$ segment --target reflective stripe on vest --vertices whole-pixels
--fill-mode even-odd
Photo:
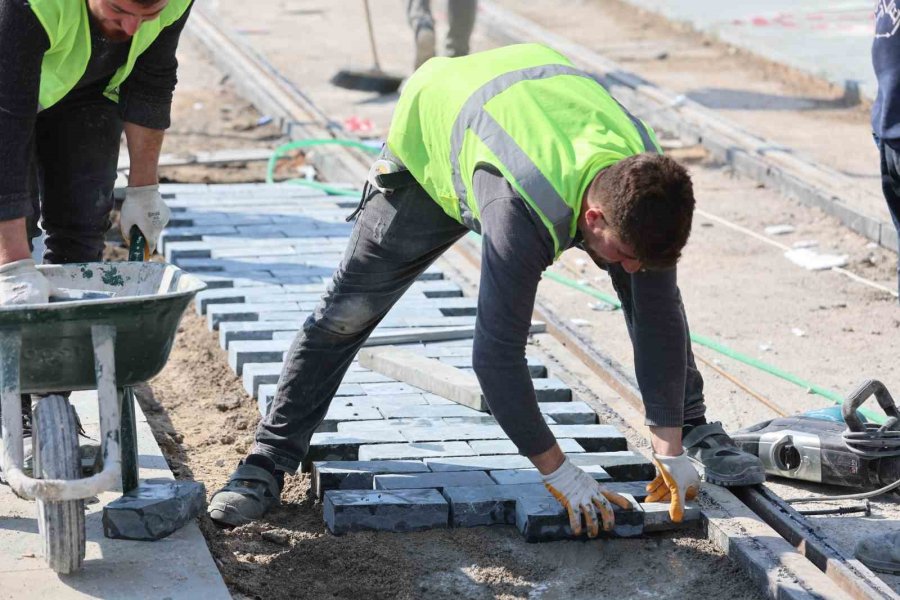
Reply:
[[[588,73],[566,65],[550,64],[507,72],[485,83],[467,99],[454,122],[451,135],[450,159],[453,186],[459,200],[461,214],[471,213],[460,166],[460,155],[466,131],[472,131],[487,148],[505,165],[513,177],[548,220],[552,222],[561,249],[567,247],[571,241],[569,232],[573,217],[573,211],[531,159],[516,142],[484,108],[490,100],[515,84],[527,80],[537,80],[564,75],[584,77],[600,85],[593,76]],[[618,105],[634,126],[642,141],[645,152],[657,150],[644,124],[616,101]]]

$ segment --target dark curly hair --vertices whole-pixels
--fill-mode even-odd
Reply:
[[[643,153],[622,160],[603,170],[592,182],[587,195],[588,203],[602,207],[607,223],[623,242],[632,248],[645,269],[663,269],[673,267],[677,262],[690,234],[695,203],[691,179],[686,169],[671,158],[659,154]]]

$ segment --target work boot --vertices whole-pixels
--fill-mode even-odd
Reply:
[[[208,505],[207,512],[212,520],[221,526],[234,527],[244,525],[260,518],[272,507],[280,504],[280,494],[283,487],[284,472],[275,470],[274,462],[266,456],[251,453],[245,460],[241,461],[226,485],[215,493]]]
[[[720,486],[731,487],[761,484],[766,480],[765,470],[759,458],[738,448],[719,422],[694,425],[685,425],[682,443],[687,454],[699,471],[703,480]]]
[[[884,573],[895,574],[900,574],[900,531],[888,532],[867,537],[858,542],[855,551],[856,558],[871,570]]]
[[[435,56],[436,39],[433,26],[425,25],[419,25],[415,31],[415,49],[414,70],[418,69],[424,62]]]

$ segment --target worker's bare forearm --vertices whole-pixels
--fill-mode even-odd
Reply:
[[[654,427],[650,426],[651,438],[651,445],[655,453],[666,456],[678,456],[683,452],[682,443],[682,427]]]
[[[165,130],[147,128],[133,123],[125,123],[124,127],[129,155],[130,165],[128,180],[129,186],[134,187],[153,185],[159,183],[158,172],[158,164],[165,133]]]
[[[28,242],[26,230],[26,218],[19,218],[5,221],[0,221],[0,264],[5,264],[30,257],[31,253]]]
[[[554,443],[550,449],[540,454],[528,457],[542,475],[547,475],[557,470],[564,460],[564,455],[558,443]]]

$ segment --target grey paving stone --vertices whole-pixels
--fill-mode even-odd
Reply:
[[[452,527],[468,527],[498,525],[514,525],[516,521],[516,504],[519,497],[528,496],[554,500],[543,484],[527,484],[525,485],[505,485],[466,487],[445,487],[442,493],[450,506],[450,521]]]
[[[258,321],[260,314],[274,312],[299,311],[299,302],[271,302],[268,303],[212,304],[207,309],[207,325],[210,330],[217,330],[220,324],[227,321]]]
[[[351,406],[342,406],[340,402],[332,402],[324,419],[316,432],[336,432],[340,431],[344,433],[368,430],[390,429],[387,421],[381,418],[381,414],[377,409]],[[359,423],[375,423],[380,421],[382,427],[358,427]],[[349,427],[342,430],[337,429],[340,424]]]
[[[452,456],[448,455],[447,457],[425,458],[425,464],[434,472],[451,471],[478,470],[490,471],[497,470],[533,468],[532,464],[526,457],[519,455],[468,456],[464,455]],[[453,444],[462,442],[449,442]]]
[[[209,304],[228,304],[243,303],[260,298],[270,298],[286,294],[285,290],[281,287],[276,285],[267,285],[256,288],[233,288],[207,289],[200,292],[195,296],[195,312],[199,315],[204,315]],[[258,293],[250,294],[250,290],[258,290]]]
[[[439,426],[445,424],[439,419],[393,419],[389,420],[381,418],[378,419],[357,421],[350,422],[346,421],[337,423],[337,431],[345,432],[349,432],[361,430],[370,430],[387,429],[392,428],[400,431],[403,425],[414,427],[424,427],[431,426],[431,421],[438,421]],[[368,408],[366,410],[378,410],[373,408]]]
[[[348,395],[341,398],[341,402],[345,405],[362,406],[372,407],[381,410],[383,415],[385,410],[397,408],[405,408],[413,406],[427,406],[424,396],[420,394],[405,394],[397,396],[376,396],[372,397],[358,394],[356,395]],[[347,384],[350,385],[359,385],[357,384]]]
[[[471,370],[472,362],[471,351],[467,355],[445,356],[434,357],[444,363],[457,368]],[[526,356],[530,376],[533,378],[543,378],[547,377],[547,368],[535,359]]]
[[[378,461],[321,461],[313,462],[311,483],[313,494],[320,499],[326,490],[343,489],[371,490],[374,486],[374,475],[388,473],[424,473],[429,471],[422,461],[408,460],[380,460]]]
[[[640,454],[628,451],[620,451],[616,452],[574,454],[569,458],[577,466],[594,465],[603,467],[615,480],[622,481],[651,480],[655,477],[655,468],[651,462]]]
[[[292,338],[301,328],[304,322],[300,319],[282,321],[273,321],[223,322],[219,324],[219,343],[222,348],[228,350],[232,342],[245,340],[268,341],[272,340],[274,333],[282,331],[290,331]]]
[[[404,438],[409,442],[475,440],[496,440],[505,439],[506,435],[499,425],[445,425],[441,426],[431,426],[418,428],[409,426],[401,427]]]
[[[572,400],[572,394],[571,390],[565,383],[558,379],[554,378],[542,378],[540,379],[533,379],[533,382],[538,402],[568,402]]]
[[[495,481],[482,471],[461,471],[457,472],[405,474],[393,474],[375,475],[374,480],[374,489],[384,489],[388,490],[399,489],[432,488],[440,491],[448,487],[471,486],[496,486]]]
[[[206,490],[202,483],[191,481],[176,481],[165,479],[150,479],[141,482],[139,487],[108,504],[103,510],[102,522],[105,536],[114,539],[144,540],[148,541],[161,539],[173,533],[200,514],[205,507]]]
[[[391,380],[393,381],[385,383],[375,383],[361,384],[362,389],[365,394],[369,396],[386,395],[413,394],[420,394],[424,393],[422,389],[412,386],[408,384]]]
[[[586,450],[590,452],[603,452],[622,451],[627,449],[627,442],[624,435],[614,427],[609,425],[550,425],[551,432],[558,438],[573,438]]]
[[[290,348],[290,340],[279,341],[237,341],[230,344],[228,349],[229,365],[238,375],[242,375],[243,365],[249,362],[262,363],[283,362],[285,352]]]
[[[649,532],[662,531],[695,526],[700,525],[701,513],[699,506],[693,502],[688,503],[685,507],[683,522],[679,523],[673,523],[668,513],[670,504],[667,502],[656,502],[652,503],[642,503],[641,506],[644,512],[644,531]]]
[[[553,417],[556,423],[567,425],[597,424],[598,420],[597,413],[588,405],[584,402],[580,401],[573,401],[571,402],[539,402],[539,408],[542,414]]]
[[[498,424],[495,418],[488,414],[480,416],[448,417],[442,417],[440,420],[447,424],[458,425],[464,424],[467,425],[496,425]]]
[[[369,444],[359,447],[359,460],[381,460],[428,459],[436,457],[473,456],[474,452],[466,442],[456,441],[452,442],[391,443],[387,444]],[[435,469],[430,470],[464,470],[462,469]]]
[[[310,443],[309,450],[304,460],[307,464],[316,461],[368,460],[369,458],[359,456],[360,447],[365,444],[383,445],[387,443],[395,443],[402,442],[404,438],[399,432],[392,430],[372,430],[370,431],[358,431],[351,434],[343,432],[335,432],[313,433]]]
[[[404,532],[449,527],[449,506],[441,494],[433,489],[409,489],[410,490],[376,491],[331,490],[324,493],[324,518],[329,531],[337,535],[353,531],[374,530]]]
[[[508,439],[493,439],[489,440],[470,440],[469,444],[478,455],[493,455],[518,454],[518,450],[514,443]],[[580,453],[586,451],[574,439],[558,438],[557,440],[561,448],[564,453]]]
[[[451,404],[453,405],[430,405],[399,407],[395,409],[387,409],[383,412],[386,418],[425,418],[448,417],[477,417],[484,416],[484,413],[461,405]]]
[[[273,400],[275,395],[277,386],[274,384],[268,384],[266,385],[261,385],[257,391],[257,403],[259,411],[262,416],[266,415]]]
[[[361,384],[366,383],[382,383],[394,381],[383,374],[368,370],[347,372],[342,381],[345,383],[357,383]]]
[[[241,288],[275,284],[279,281],[270,273],[260,271],[239,276],[231,275],[224,275],[197,273],[191,273],[205,283],[208,289]]]
[[[523,496],[518,499],[516,511],[516,525],[528,543],[562,540],[574,538],[566,511],[553,497]],[[623,510],[614,505],[613,508],[616,522],[613,531],[608,534],[601,530],[601,536],[629,537],[640,536],[643,531],[643,512],[639,503],[632,497],[625,495],[632,504],[632,510]],[[586,537],[586,532],[581,535]]]
[[[257,397],[259,388],[263,385],[276,384],[282,370],[283,363],[279,362],[272,362],[270,363],[248,363],[243,366],[241,377],[244,389],[252,397]]]
[[[502,470],[490,471],[489,474],[498,484],[507,485],[536,484],[544,484],[539,471],[535,468],[524,468],[522,469]],[[602,467],[596,466],[583,466],[582,469],[592,476],[596,480],[605,482],[611,480],[610,476]]]

